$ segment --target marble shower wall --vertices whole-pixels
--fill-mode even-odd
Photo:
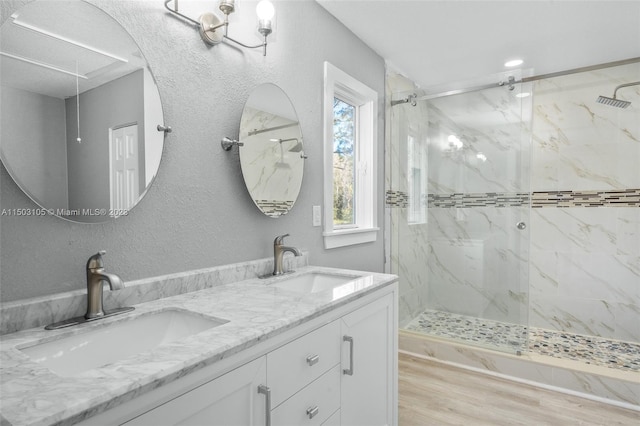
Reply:
[[[567,207],[533,207],[531,211],[531,239],[530,322],[532,326],[631,341],[640,341],[640,184],[640,86],[619,89],[617,98],[633,102],[626,110],[596,103],[598,96],[612,97],[614,88],[621,84],[640,80],[640,63],[618,67],[538,81],[535,86],[533,128],[532,171],[532,189],[535,199],[555,198],[558,194],[545,198],[545,191],[570,191],[586,193],[609,192],[614,202],[603,203],[596,201],[589,205],[576,206],[576,202],[563,204]]]
[[[392,256],[401,278],[401,325],[422,309],[434,309],[557,330],[635,341],[640,338],[640,216],[640,86],[619,90],[618,97],[633,102],[626,110],[595,103],[599,95],[611,97],[616,85],[640,79],[640,63],[543,80],[515,90],[532,91],[534,96],[520,103],[497,89],[419,103],[415,108],[405,105],[394,107],[405,112],[393,112],[390,145],[391,158],[387,203],[392,219]],[[428,143],[428,221],[419,227],[408,220],[415,192],[411,187],[411,170],[405,147],[410,127],[421,129]],[[524,232],[513,231],[520,220],[529,225]],[[389,80],[389,91],[401,79],[398,75]],[[403,97],[395,91],[392,99]]]
[[[522,207],[521,191],[528,190],[527,174],[522,174],[522,164],[528,164],[528,122],[522,123],[522,103],[515,92],[502,87],[491,91],[418,102],[415,107],[407,104],[394,107],[392,111],[391,144],[389,151],[396,160],[392,160],[387,204],[391,208],[393,240],[397,245],[391,248],[392,262],[401,278],[401,306],[401,325],[406,323],[426,308],[442,310],[496,320],[520,323],[526,318],[526,288],[521,288],[521,275],[526,273],[527,265],[520,251],[528,247],[527,232],[518,231],[514,226],[518,221],[526,220],[527,209]],[[495,204],[507,204],[506,209],[496,209]],[[397,75],[388,85],[397,83]]]
[[[428,102],[429,216],[428,256],[426,260],[429,270],[427,308],[511,323],[527,323],[527,287],[527,265],[528,230],[520,230],[515,226],[519,222],[528,222],[528,170],[530,147],[530,102],[516,96],[524,90],[530,90],[529,85],[519,85],[510,90],[505,86],[466,94],[435,99]]]
[[[396,107],[387,110],[387,117],[392,117],[387,127],[385,162],[386,160],[385,187],[395,189],[386,191],[386,204],[390,218],[388,239],[390,240],[391,272],[400,276],[399,325],[403,326],[407,324],[423,310],[428,300],[428,286],[426,286],[428,249],[425,198],[413,196],[410,206],[408,194],[414,182],[412,171],[421,170],[421,176],[417,179],[414,192],[426,194],[427,176],[427,122],[422,119],[427,116],[427,104],[420,103],[414,107],[406,105]],[[386,99],[404,98],[417,90],[412,82],[400,75],[390,74],[387,79]],[[422,155],[409,156],[417,151]],[[399,139],[406,143],[398,143]]]

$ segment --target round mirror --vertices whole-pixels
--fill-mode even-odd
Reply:
[[[296,200],[302,183],[305,156],[302,135],[295,109],[284,91],[274,84],[263,84],[254,89],[245,105],[241,119],[239,141],[243,144],[239,149],[241,168],[246,186],[257,207],[268,217],[279,217],[289,212]]]
[[[161,159],[165,134],[157,128],[164,124],[159,92],[141,51],[127,32],[111,17],[96,7],[79,0],[52,1],[38,0],[25,5],[10,16],[1,26],[0,61],[1,104],[0,157],[7,170],[20,188],[42,208],[39,212],[52,214],[75,222],[90,223],[104,222],[127,214],[142,198],[155,178]]]

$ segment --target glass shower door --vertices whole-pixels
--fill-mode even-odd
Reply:
[[[396,145],[391,167],[404,169],[404,173],[392,173],[392,179],[401,176],[407,193],[407,205],[392,214],[392,229],[400,231],[394,252],[393,261],[403,287],[415,295],[404,298],[401,287],[401,311],[420,298],[419,306],[404,313],[401,323],[409,330],[498,350],[517,353],[526,349],[528,314],[528,260],[529,174],[531,98],[522,95],[528,87],[513,85],[511,90],[506,86],[421,101],[414,108],[410,104],[394,106],[403,110],[393,111],[392,140]]]

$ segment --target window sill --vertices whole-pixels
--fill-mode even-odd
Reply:
[[[379,228],[375,227],[371,228],[362,228],[338,230],[323,233],[325,249],[330,249],[376,241]]]

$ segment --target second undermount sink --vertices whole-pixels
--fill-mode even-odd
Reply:
[[[302,293],[315,293],[336,288],[355,280],[361,277],[353,276],[328,274],[318,272],[314,272],[296,276],[284,278],[271,284],[271,286]]]
[[[224,324],[228,321],[212,317],[206,317],[188,311],[177,309],[170,309],[142,315],[129,320],[125,319],[108,325],[33,346],[20,349],[34,361],[45,366],[57,374],[63,376],[72,376],[155,348],[161,345],[178,340]]]

